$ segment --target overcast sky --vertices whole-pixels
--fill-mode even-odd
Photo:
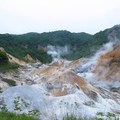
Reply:
[[[120,0],[0,0],[0,33],[7,33],[20,34],[30,32],[40,32],[38,33],[45,32],[59,30],[67,30],[73,32],[85,32],[93,34],[99,31],[113,26],[117,24],[120,24]]]

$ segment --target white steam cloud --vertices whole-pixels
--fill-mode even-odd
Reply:
[[[47,48],[47,53],[52,56],[53,60],[58,59],[62,58],[61,57],[61,55],[64,55],[68,53],[69,51],[68,46],[62,46],[64,47],[60,46],[56,46],[48,45]]]
[[[114,51],[115,46],[116,46],[120,45],[120,41],[119,43],[118,39],[113,40],[111,41],[110,39],[110,42],[104,45],[103,46],[100,50],[97,51],[97,52],[93,57],[86,61],[86,63],[79,67],[79,68],[75,71],[79,73],[77,74],[83,77],[87,80],[93,84],[98,85],[99,83],[99,86],[106,87],[115,86],[117,87],[119,85],[117,80],[113,82],[115,83],[113,84],[112,80],[110,83],[110,80],[106,81],[102,81],[102,79],[101,78],[103,77],[104,78],[105,76],[109,71],[109,67],[107,68],[101,66],[98,70],[101,70],[99,71],[98,72],[102,71],[100,72],[102,72],[101,76],[102,76],[100,79],[100,76],[97,76],[97,74],[93,72],[97,72],[95,71],[94,71],[96,66],[97,66],[99,58],[103,55],[107,53],[112,51],[113,49]],[[115,77],[116,76],[112,77],[115,78]]]

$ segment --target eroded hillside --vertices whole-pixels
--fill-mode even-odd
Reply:
[[[40,110],[40,114],[39,118],[43,120],[53,120],[57,118],[61,120],[67,114],[73,114],[76,116],[84,115],[89,117],[96,116],[97,112],[101,112],[106,113],[108,112],[116,114],[118,117],[120,114],[120,71],[119,73],[120,67],[120,45],[118,44],[109,43],[106,45],[104,45],[102,49],[100,49],[94,57],[88,58],[83,58],[73,61],[69,61],[61,59],[54,62],[50,64],[46,65],[39,63],[28,64],[22,68],[20,68],[18,72],[14,73],[0,74],[1,78],[0,79],[11,79],[16,82],[16,86],[10,87],[6,82],[2,81],[0,84],[3,89],[3,93],[0,94],[1,101],[0,104],[6,104],[9,111],[15,111],[14,100],[19,97],[20,101],[22,99],[30,104],[25,107],[23,102],[18,103],[21,107],[22,111],[17,111],[19,113],[23,112],[26,113],[31,110],[36,109]]]

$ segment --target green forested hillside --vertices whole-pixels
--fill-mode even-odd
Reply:
[[[30,33],[19,35],[4,34],[0,34],[0,47],[3,47],[7,52],[20,59],[25,59],[23,58],[27,55],[25,54],[30,54],[33,58],[37,58],[39,60],[44,63],[51,62],[52,60],[52,59],[51,55],[48,55],[46,49],[46,48],[48,45],[59,46],[69,46],[70,52],[69,52],[66,54],[65,54],[61,56],[70,60],[75,59],[81,58],[79,57],[89,56],[95,52],[100,46],[108,41],[108,35],[115,31],[116,35],[119,37],[120,37],[119,30],[120,32],[120,27],[119,25],[109,29],[107,29],[103,31],[99,32],[94,35],[92,35],[85,33],[72,33],[68,31],[59,31],[43,33],[39,34],[40,33]]]

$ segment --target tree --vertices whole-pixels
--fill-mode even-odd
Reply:
[[[6,53],[2,51],[0,51],[0,64],[4,64],[8,63],[8,58]]]

